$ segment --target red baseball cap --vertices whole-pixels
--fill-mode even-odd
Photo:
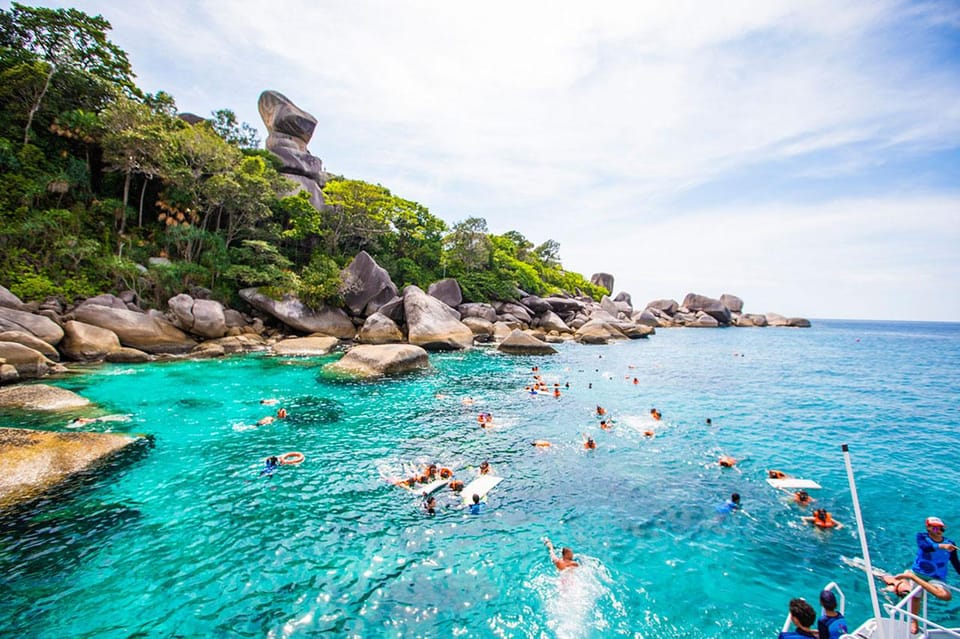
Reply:
[[[946,527],[942,520],[940,518],[931,516],[926,519],[926,526],[939,526],[945,529]]]

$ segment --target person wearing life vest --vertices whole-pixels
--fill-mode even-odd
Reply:
[[[951,540],[944,537],[946,526],[940,518],[931,516],[925,520],[926,531],[916,534],[917,554],[910,571],[898,576],[910,579],[941,600],[951,600],[951,594],[946,585],[948,570],[948,563],[952,565],[955,571],[960,575],[960,557],[958,557],[958,546]],[[918,597],[913,599],[912,606],[913,615],[918,613],[920,601]],[[915,622],[911,622],[911,631],[916,633]]]
[[[815,500],[811,497],[807,491],[802,489],[797,491],[794,495],[794,502],[801,506],[806,506],[810,504]]]
[[[789,478],[787,474],[781,471],[777,470],[768,470],[768,477],[771,479],[782,479]]]
[[[719,456],[718,462],[721,467],[727,468],[731,468],[735,466],[737,462],[735,458],[725,455]]]
[[[832,528],[838,529],[843,528],[843,525],[832,517],[832,514],[823,508],[821,508],[813,511],[813,517],[803,517],[802,520],[812,524],[817,527],[825,529]]]
[[[653,407],[650,411],[651,416],[654,420],[659,421],[660,421],[662,416],[661,412],[657,409]]]

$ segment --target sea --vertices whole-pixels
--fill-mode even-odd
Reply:
[[[947,523],[947,538],[960,524],[960,323],[814,320],[811,328],[660,329],[650,338],[598,346],[562,344],[554,356],[510,356],[487,347],[431,355],[428,371],[373,381],[345,381],[323,371],[337,357],[295,358],[253,354],[210,360],[92,367],[52,382],[96,402],[83,416],[126,415],[129,421],[101,421],[69,429],[67,416],[2,415],[4,426],[147,434],[152,446],[96,471],[69,492],[6,515],[0,525],[0,636],[46,638],[301,637],[700,638],[736,635],[742,639],[774,637],[785,621],[789,599],[802,596],[814,604],[826,583],[838,584],[851,629],[871,615],[866,576],[843,559],[862,555],[842,445],[847,444],[872,562],[892,572],[911,566],[925,517],[935,514]],[[460,496],[445,488],[437,493],[436,513],[428,514],[418,493],[395,484],[435,463],[469,483],[485,460],[502,481],[488,493],[481,514],[472,515]],[[822,531],[800,519],[810,512],[765,481],[771,468],[823,486],[809,493],[845,527]],[[571,548],[581,567],[558,573],[544,544]],[[960,601],[930,604],[932,618],[960,620]],[[305,461],[264,472],[267,456],[301,452]],[[724,515],[716,509],[737,491],[743,510]],[[550,392],[528,392],[538,374]],[[256,425],[282,407],[288,417]],[[739,460],[731,469],[718,465],[721,454]],[[481,411],[493,415],[489,428],[477,423]]]

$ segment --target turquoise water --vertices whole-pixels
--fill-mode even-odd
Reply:
[[[295,360],[257,355],[206,361],[107,366],[58,382],[100,404],[105,412],[132,414],[130,423],[95,423],[96,429],[153,434],[155,447],[112,473],[101,473],[81,492],[3,522],[0,533],[0,634],[28,637],[454,637],[717,637],[733,631],[743,638],[776,636],[791,596],[814,600],[823,584],[835,579],[848,595],[847,615],[855,625],[870,613],[864,578],[839,559],[860,554],[840,444],[849,443],[875,564],[895,570],[911,564],[915,535],[927,514],[938,514],[954,531],[960,524],[960,411],[960,324],[817,321],[811,329],[662,330],[650,339],[597,347],[567,345],[550,358],[503,356],[488,350],[432,355],[430,372],[368,384],[325,379],[320,366],[334,358]],[[469,480],[483,459],[505,480],[491,492],[483,515],[468,516],[450,492],[439,493],[439,514],[427,517],[415,496],[384,479],[436,460]],[[813,497],[849,527],[823,533],[800,523],[801,510],[763,481],[769,467],[821,482]],[[558,576],[541,541],[544,536],[574,549],[585,566]],[[548,383],[570,384],[558,399],[524,393],[535,364]],[[264,456],[301,450],[307,461],[260,478]],[[255,429],[252,424],[275,409],[258,400],[276,397],[290,417]],[[714,509],[734,491],[741,493],[746,511],[721,518]],[[64,424],[10,416],[6,425],[61,429]],[[617,421],[611,432],[598,429],[598,403]],[[734,469],[720,469],[715,460],[724,453],[742,460]],[[475,418],[481,410],[494,414],[494,428],[480,429]],[[936,605],[936,613],[960,618],[960,604]],[[580,432],[596,438],[597,450],[583,449]],[[533,448],[534,438],[554,442],[551,448]],[[654,406],[664,415],[656,424],[648,415]]]

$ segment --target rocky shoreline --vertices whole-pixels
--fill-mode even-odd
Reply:
[[[743,300],[727,293],[717,299],[690,293],[679,303],[671,299],[655,299],[636,311],[627,292],[597,302],[584,295],[556,295],[543,298],[517,290],[515,300],[486,303],[465,303],[456,279],[439,280],[425,291],[412,285],[399,292],[389,274],[363,251],[342,271],[344,307],[311,308],[291,294],[276,300],[251,287],[238,293],[251,306],[246,312],[225,307],[202,289],[170,298],[166,312],[141,308],[133,291],[99,295],[68,306],[56,298],[26,304],[0,285],[0,384],[14,383],[68,371],[65,362],[99,362],[132,363],[184,358],[209,358],[250,351],[270,351],[283,356],[319,356],[341,347],[407,344],[431,351],[467,349],[478,343],[498,344],[501,351],[517,354],[548,354],[555,351],[549,344],[573,341],[585,344],[605,344],[615,340],[646,338],[658,328],[685,327],[809,327],[809,320],[778,315],[742,313]],[[613,276],[601,273],[593,275],[593,282],[612,290]],[[385,374],[386,368],[367,365],[368,374]],[[363,357],[368,363],[378,349],[367,349]],[[385,363],[395,354],[384,352]],[[398,371],[394,361],[388,369]]]

